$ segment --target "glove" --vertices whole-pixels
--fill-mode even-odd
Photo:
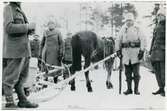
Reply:
[[[31,35],[35,33],[35,29],[36,25],[35,23],[32,23],[28,24],[28,35]]]
[[[142,59],[144,55],[144,51],[140,50],[139,49],[138,59],[141,60]]]
[[[124,57],[123,56],[120,50],[119,50],[117,51],[116,52],[117,56],[120,58]]]

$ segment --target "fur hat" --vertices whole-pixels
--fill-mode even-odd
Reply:
[[[47,24],[47,25],[52,24],[56,25],[56,24],[53,20],[49,20]]]
[[[133,13],[127,13],[125,16],[125,21],[130,20],[134,21],[135,19]]]

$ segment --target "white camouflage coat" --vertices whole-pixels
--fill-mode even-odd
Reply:
[[[131,64],[139,63],[140,62],[138,58],[139,50],[141,50],[139,49],[144,50],[146,46],[146,40],[144,35],[140,29],[140,28],[135,25],[130,27],[128,27],[125,25],[127,24],[123,25],[120,31],[116,40],[116,51],[120,50],[121,44],[124,43],[131,42],[135,42],[140,41],[140,47],[138,48],[139,47],[135,48],[137,47],[133,48],[130,47],[126,48],[122,48],[122,56],[123,54],[122,63],[128,65],[129,65],[129,61],[131,61]]]

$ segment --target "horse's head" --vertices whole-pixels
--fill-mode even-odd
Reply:
[[[111,37],[109,38],[103,38],[98,40],[98,45],[96,49],[92,52],[91,57],[91,61],[94,63],[99,61],[103,59],[107,56],[108,56],[113,53],[114,53],[114,49],[115,45],[114,39]]]

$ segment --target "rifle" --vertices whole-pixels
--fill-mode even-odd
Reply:
[[[121,94],[122,86],[122,68],[123,70],[122,61],[122,56],[120,58],[120,62],[119,73],[119,94]],[[120,53],[121,51],[121,56],[122,54],[122,47],[121,45]]]
[[[123,58],[122,53],[122,43],[120,49],[121,56],[120,57],[120,61],[119,74],[119,94],[121,94],[122,86],[122,68],[123,70],[122,61],[122,56]],[[123,12],[122,3],[121,4],[121,14],[123,17]]]

